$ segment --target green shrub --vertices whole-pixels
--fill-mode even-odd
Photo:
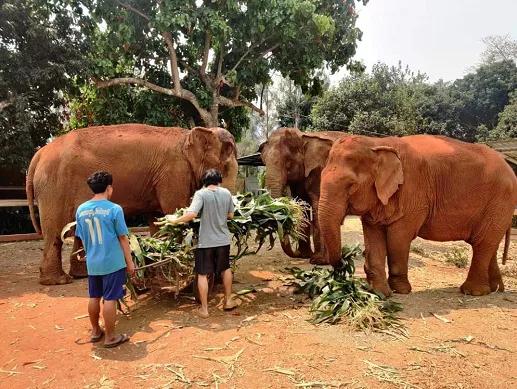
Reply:
[[[445,260],[446,262],[454,265],[459,268],[464,268],[468,265],[469,261],[469,254],[467,249],[458,247],[454,247],[453,249],[445,254]]]

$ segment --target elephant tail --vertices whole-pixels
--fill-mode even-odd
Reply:
[[[502,263],[504,266],[506,263],[508,254],[510,243],[511,237],[511,233],[512,227],[510,226],[506,232],[505,239],[505,243],[503,252]]]
[[[26,194],[32,223],[35,230],[38,234],[41,234],[41,228],[35,214],[34,205],[34,187],[33,183],[34,175],[40,156],[40,152],[37,152],[31,161],[29,168],[27,172],[26,181]]]

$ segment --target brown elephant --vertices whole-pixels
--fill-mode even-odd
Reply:
[[[437,241],[464,240],[473,247],[473,256],[467,279],[460,288],[464,294],[484,295],[496,290],[503,291],[504,287],[496,259],[497,248],[507,232],[503,263],[507,255],[512,217],[517,201],[517,178],[501,155],[485,145],[469,144],[444,137],[417,135],[404,137],[376,138],[353,136],[342,139],[333,145],[321,178],[321,193],[318,213],[322,239],[327,251],[325,256],[315,257],[315,262],[338,266],[340,259],[341,243],[340,226],[346,215],[360,215],[362,220],[365,244],[365,271],[371,287],[389,296],[392,290],[399,293],[409,293],[412,289],[408,279],[408,259],[411,241],[417,237]],[[389,279],[385,273],[386,256],[388,261]]]
[[[180,128],[155,127],[138,124],[118,125],[86,128],[61,136],[39,150],[32,159],[27,176],[26,188],[32,220],[36,231],[41,232],[34,214],[34,199],[37,200],[44,242],[43,257],[40,269],[40,284],[62,284],[71,282],[71,277],[63,272],[61,257],[62,244],[60,234],[63,227],[74,218],[77,206],[92,196],[85,180],[94,171],[103,169],[111,172],[114,179],[114,192],[112,200],[122,206],[126,215],[154,215],[158,213],[170,213],[179,208],[187,206],[195,190],[199,188],[201,175],[209,168],[218,168],[224,173],[223,185],[234,191],[237,172],[236,149],[233,136],[224,129],[209,129],[197,127],[190,131]],[[70,276],[84,276],[85,270],[84,262],[71,257]],[[79,247],[76,239],[74,251]]]
[[[324,132],[304,133],[294,128],[281,128],[274,132],[267,141],[260,146],[261,157],[266,167],[266,185],[273,197],[279,197],[285,195],[288,188],[291,195],[305,201],[312,206],[313,213],[312,226],[308,226],[305,232],[307,239],[299,242],[297,250],[293,249],[287,236],[281,243],[284,252],[291,257],[298,258],[310,258],[312,254],[310,239],[312,230],[315,251],[322,250],[316,216],[319,197],[320,177],[333,141],[347,135],[342,132]],[[326,138],[330,143],[318,141]]]

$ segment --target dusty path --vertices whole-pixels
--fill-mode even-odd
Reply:
[[[81,280],[65,286],[45,287],[37,284],[41,242],[0,244],[0,388],[137,387],[303,388],[320,387],[387,388],[393,387],[448,388],[517,388],[517,260],[508,261],[505,281],[508,291],[478,298],[463,296],[457,291],[467,272],[444,262],[442,254],[459,245],[434,243],[418,240],[411,255],[410,279],[414,292],[407,296],[395,296],[405,306],[402,314],[409,338],[376,333],[368,334],[352,331],[345,324],[315,326],[305,321],[309,317],[307,301],[282,286],[285,275],[281,270],[287,266],[306,266],[302,261],[290,261],[279,249],[243,259],[236,275],[236,290],[254,286],[259,292],[247,295],[240,309],[233,313],[224,313],[217,308],[218,296],[211,303],[212,319],[198,319],[191,311],[196,307],[186,295],[175,301],[172,293],[165,292],[140,302],[130,316],[120,318],[119,328],[132,335],[131,343],[109,350],[82,343],[88,339],[88,320],[86,316],[86,282]],[[358,219],[351,219],[345,224],[344,237],[347,242],[362,241]],[[511,254],[517,259],[517,247],[512,243]]]

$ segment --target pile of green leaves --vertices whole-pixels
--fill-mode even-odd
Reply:
[[[401,305],[382,296],[370,290],[365,280],[354,277],[355,269],[354,258],[362,252],[358,245],[350,247],[346,246],[342,248],[341,268],[329,268],[315,267],[307,271],[296,267],[288,269],[296,278],[291,284],[297,287],[299,292],[308,294],[313,300],[310,310],[312,314],[311,322],[316,324],[323,323],[335,324],[345,318],[354,327],[359,329],[382,330],[399,325],[395,313],[401,310]]]
[[[185,214],[186,209],[181,209],[172,214],[159,219],[156,223],[160,228],[155,236],[147,237],[132,235],[130,241],[133,258],[138,269],[136,281],[129,279],[127,285],[134,299],[138,290],[158,277],[176,286],[176,293],[193,280],[194,251],[198,238],[200,218],[186,224],[174,224],[170,221]],[[306,204],[297,200],[288,198],[272,198],[269,193],[265,192],[256,196],[249,194],[240,194],[233,197],[235,207],[234,218],[228,221],[228,225],[234,245],[234,249],[231,257],[233,267],[237,260],[246,255],[255,254],[268,242],[268,249],[272,248],[277,237],[281,238],[286,234],[296,240],[304,237],[302,231],[308,222],[305,217],[306,211]],[[250,250],[249,241],[254,235],[257,246],[255,250]]]

